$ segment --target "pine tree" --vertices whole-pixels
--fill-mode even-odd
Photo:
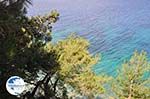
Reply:
[[[141,53],[138,53],[136,50],[130,60],[122,64],[122,68],[119,71],[117,76],[114,80],[112,84],[112,88],[115,93],[118,97],[120,99],[150,99],[150,74],[149,76],[150,68],[150,63],[148,61],[147,57],[146,52],[142,51]]]
[[[59,58],[58,59],[60,65],[60,69],[58,73],[58,75],[63,82],[64,80],[64,83],[72,86],[75,91],[76,89],[76,94],[84,95],[94,98],[95,95],[102,93],[104,93],[103,83],[104,84],[107,80],[108,82],[108,77],[102,76],[97,76],[92,70],[93,65],[95,65],[99,59],[99,57],[97,56],[92,56],[89,52],[88,50],[89,46],[89,42],[85,39],[77,36],[73,34],[66,39],[61,41],[56,44],[56,50],[58,54]]]

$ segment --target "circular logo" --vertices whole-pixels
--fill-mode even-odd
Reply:
[[[25,83],[23,79],[18,76],[13,76],[9,78],[6,83],[6,88],[9,93],[13,95],[19,95],[24,91],[25,87]]]

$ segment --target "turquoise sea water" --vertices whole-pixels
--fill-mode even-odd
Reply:
[[[114,75],[115,72],[119,65],[120,64],[126,60],[133,54],[134,50],[139,50],[137,51],[145,50],[148,54],[149,57],[150,55],[150,0],[34,0],[33,5],[33,7],[31,7],[30,6],[28,15],[30,16],[35,15],[42,15],[48,12],[52,9],[57,9],[60,13],[60,20],[54,25],[53,30],[53,42],[55,42],[61,39],[63,39],[69,34],[72,32],[76,32],[79,35],[83,37],[88,39],[90,41],[91,45],[89,49],[91,53],[95,54],[100,52],[102,57],[100,62],[94,67],[94,69],[96,73],[100,73],[104,72],[108,74]]]

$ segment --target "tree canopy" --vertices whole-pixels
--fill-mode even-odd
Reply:
[[[89,99],[94,99],[96,95],[105,94],[106,87],[102,86],[108,82],[108,81],[112,81],[112,89],[118,99],[149,99],[150,97],[150,84],[149,74],[150,70],[150,65],[145,51],[140,53],[136,51],[133,55],[129,61],[124,62],[118,72],[117,77],[113,78],[109,77],[104,74],[96,75],[93,71],[93,67],[100,59],[99,55],[92,55],[89,51],[89,47],[90,43],[85,39],[74,34],[69,36],[65,39],[61,40],[56,43],[51,43],[52,37],[52,25],[59,20],[59,13],[55,10],[53,10],[48,14],[41,16],[26,17],[27,12],[26,7],[32,4],[31,0],[0,0],[0,99],[18,99],[16,98],[25,99],[69,99],[75,96],[72,94],[79,95],[83,95],[88,96]],[[26,89],[23,94],[17,97],[10,95],[7,91],[5,87],[6,82],[9,77],[15,75],[17,75],[23,78],[27,84],[26,86],[30,85],[29,86],[27,91]],[[68,90],[73,89],[73,92]]]
[[[118,71],[118,76],[114,80],[112,84],[112,88],[113,90],[119,98],[120,99],[149,99],[150,97],[150,93],[149,95],[150,89],[150,75],[148,74],[150,71],[150,64],[147,58],[146,52],[142,51],[141,53],[138,53],[136,50],[130,60],[122,64],[122,68]]]

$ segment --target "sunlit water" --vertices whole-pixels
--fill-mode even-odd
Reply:
[[[72,32],[76,32],[79,35],[83,37],[88,39],[90,41],[91,45],[89,49],[93,54],[100,53],[102,57],[100,62],[94,67],[95,72],[98,73],[105,73],[113,75],[120,64],[126,60],[133,54],[134,50],[138,50],[139,51],[143,50],[147,51],[147,52],[150,57],[150,0],[34,0],[33,5],[33,7],[30,7],[28,15],[43,15],[48,12],[52,9],[57,9],[60,13],[60,20],[54,25],[53,30],[53,42],[55,42],[61,39],[63,39],[67,36]]]

